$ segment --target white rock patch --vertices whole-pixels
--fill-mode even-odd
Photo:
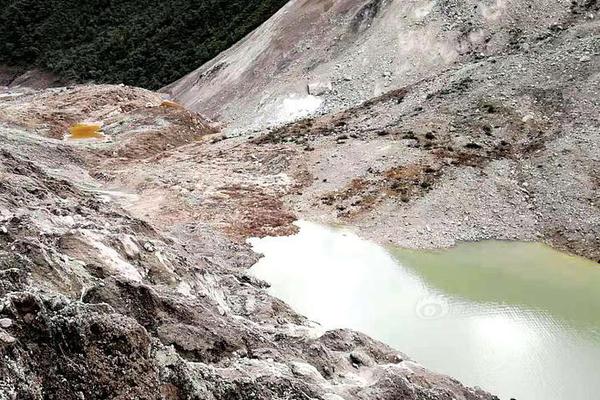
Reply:
[[[273,113],[274,117],[270,122],[273,123],[279,123],[288,122],[310,115],[315,112],[321,107],[323,100],[318,97],[311,95],[303,96],[301,97],[295,94],[292,94],[286,98],[276,107],[276,111]]]

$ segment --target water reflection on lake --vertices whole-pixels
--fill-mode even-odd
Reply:
[[[477,385],[506,399],[585,400],[597,398],[600,388],[598,373],[600,369],[600,266],[590,261],[561,253],[541,244],[493,241],[460,245],[453,249],[434,251],[420,251],[386,248],[361,239],[351,232],[299,221],[300,233],[294,236],[250,240],[255,250],[266,255],[251,269],[254,275],[271,283],[270,293],[284,300],[298,311],[328,328],[348,327],[364,332],[397,348],[429,368],[455,377],[469,385]]]

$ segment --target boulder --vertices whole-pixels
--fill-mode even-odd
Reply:
[[[308,93],[311,95],[316,96],[320,96],[330,92],[333,88],[332,83],[329,81],[314,81],[308,83]]]

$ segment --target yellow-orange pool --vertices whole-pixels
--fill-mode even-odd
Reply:
[[[97,139],[105,137],[101,131],[102,125],[97,123],[77,123],[69,128],[70,135],[66,138],[71,139]]]

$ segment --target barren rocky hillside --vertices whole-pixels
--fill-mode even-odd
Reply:
[[[42,90],[19,87],[0,87],[0,358],[0,399],[440,399],[492,399],[496,397],[425,369],[405,355],[362,334],[346,330],[326,332],[265,292],[266,284],[245,273],[259,259],[245,242],[248,237],[290,234],[296,229],[292,222],[298,218],[353,227],[362,237],[412,248],[446,247],[463,240],[510,239],[541,241],[570,252],[600,261],[600,30],[598,1],[349,1],[295,0],[243,41],[160,93],[119,85],[82,85]],[[85,121],[101,123],[104,136],[91,140],[68,140],[68,127]],[[164,102],[168,94],[178,102]]]
[[[490,58],[513,54],[527,54],[574,24],[586,21],[593,25],[594,19],[589,17],[597,12],[598,4],[594,0],[560,1],[487,0],[438,1],[422,0],[341,0],[335,1],[295,0],[290,2],[272,18],[238,44],[183,78],[163,89],[192,109],[227,123],[235,130],[273,125],[304,115],[344,109],[384,93],[434,77],[449,68],[472,65]],[[490,77],[501,82],[502,77]]]
[[[294,1],[242,42],[165,90],[178,100],[223,122],[229,135],[250,130],[258,149],[273,143],[295,152],[290,170],[310,182],[305,189],[289,196],[286,204],[299,215],[326,222],[353,224],[366,237],[411,247],[447,246],[458,240],[474,240],[486,238],[540,240],[599,261],[600,255],[599,175],[599,147],[598,92],[600,80],[598,1],[531,2],[498,0],[489,2],[363,1]],[[286,126],[278,116],[296,120],[303,114],[308,116]],[[245,135],[231,142],[247,142]],[[301,106],[302,112],[295,113],[293,104]]]

